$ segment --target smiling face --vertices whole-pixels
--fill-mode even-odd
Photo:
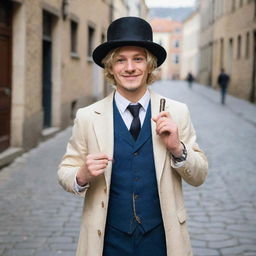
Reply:
[[[147,80],[149,73],[147,58],[145,50],[143,48],[134,46],[126,46],[120,48],[115,55],[113,59],[113,62],[111,67],[110,72],[113,76],[115,80],[118,92],[125,97],[131,100],[135,100],[143,96],[147,88]]]

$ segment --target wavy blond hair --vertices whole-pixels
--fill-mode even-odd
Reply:
[[[117,48],[116,48],[109,52],[106,56],[102,61],[102,63],[104,66],[104,74],[109,83],[115,86],[116,86],[116,82],[113,75],[110,72],[114,59],[118,53],[120,51],[121,47]],[[157,76],[154,73],[154,71],[157,67],[157,58],[147,50],[148,49],[143,48],[144,52],[145,50],[147,63],[148,64],[149,74],[146,81],[147,85],[151,84],[155,81],[157,80]]]

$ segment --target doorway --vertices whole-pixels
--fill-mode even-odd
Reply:
[[[228,47],[228,51],[227,66],[227,71],[230,76],[232,75],[232,71],[233,55],[233,39],[231,38],[230,37]]]
[[[252,74],[252,83],[250,97],[250,101],[254,103],[256,100],[256,29],[253,33],[253,65],[252,69],[253,67]]]
[[[7,149],[10,145],[10,131],[11,109],[11,65],[11,61],[12,41],[11,43],[12,37],[11,19],[12,7],[10,2],[5,1],[1,1],[0,4],[0,153]]]
[[[47,128],[52,126],[52,122],[51,118],[52,112],[52,38],[51,34],[52,28],[52,19],[51,15],[45,12],[43,14],[43,48],[42,79],[43,83],[42,94],[43,119],[43,124],[44,128]]]

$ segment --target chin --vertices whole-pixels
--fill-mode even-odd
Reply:
[[[125,86],[124,86],[127,90],[132,91],[134,91],[140,88],[141,86],[140,85],[136,83],[137,84],[129,84]]]

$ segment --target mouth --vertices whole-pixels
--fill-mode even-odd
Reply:
[[[123,77],[127,80],[134,80],[138,78],[140,76],[138,75],[128,75],[130,76],[124,75]]]

